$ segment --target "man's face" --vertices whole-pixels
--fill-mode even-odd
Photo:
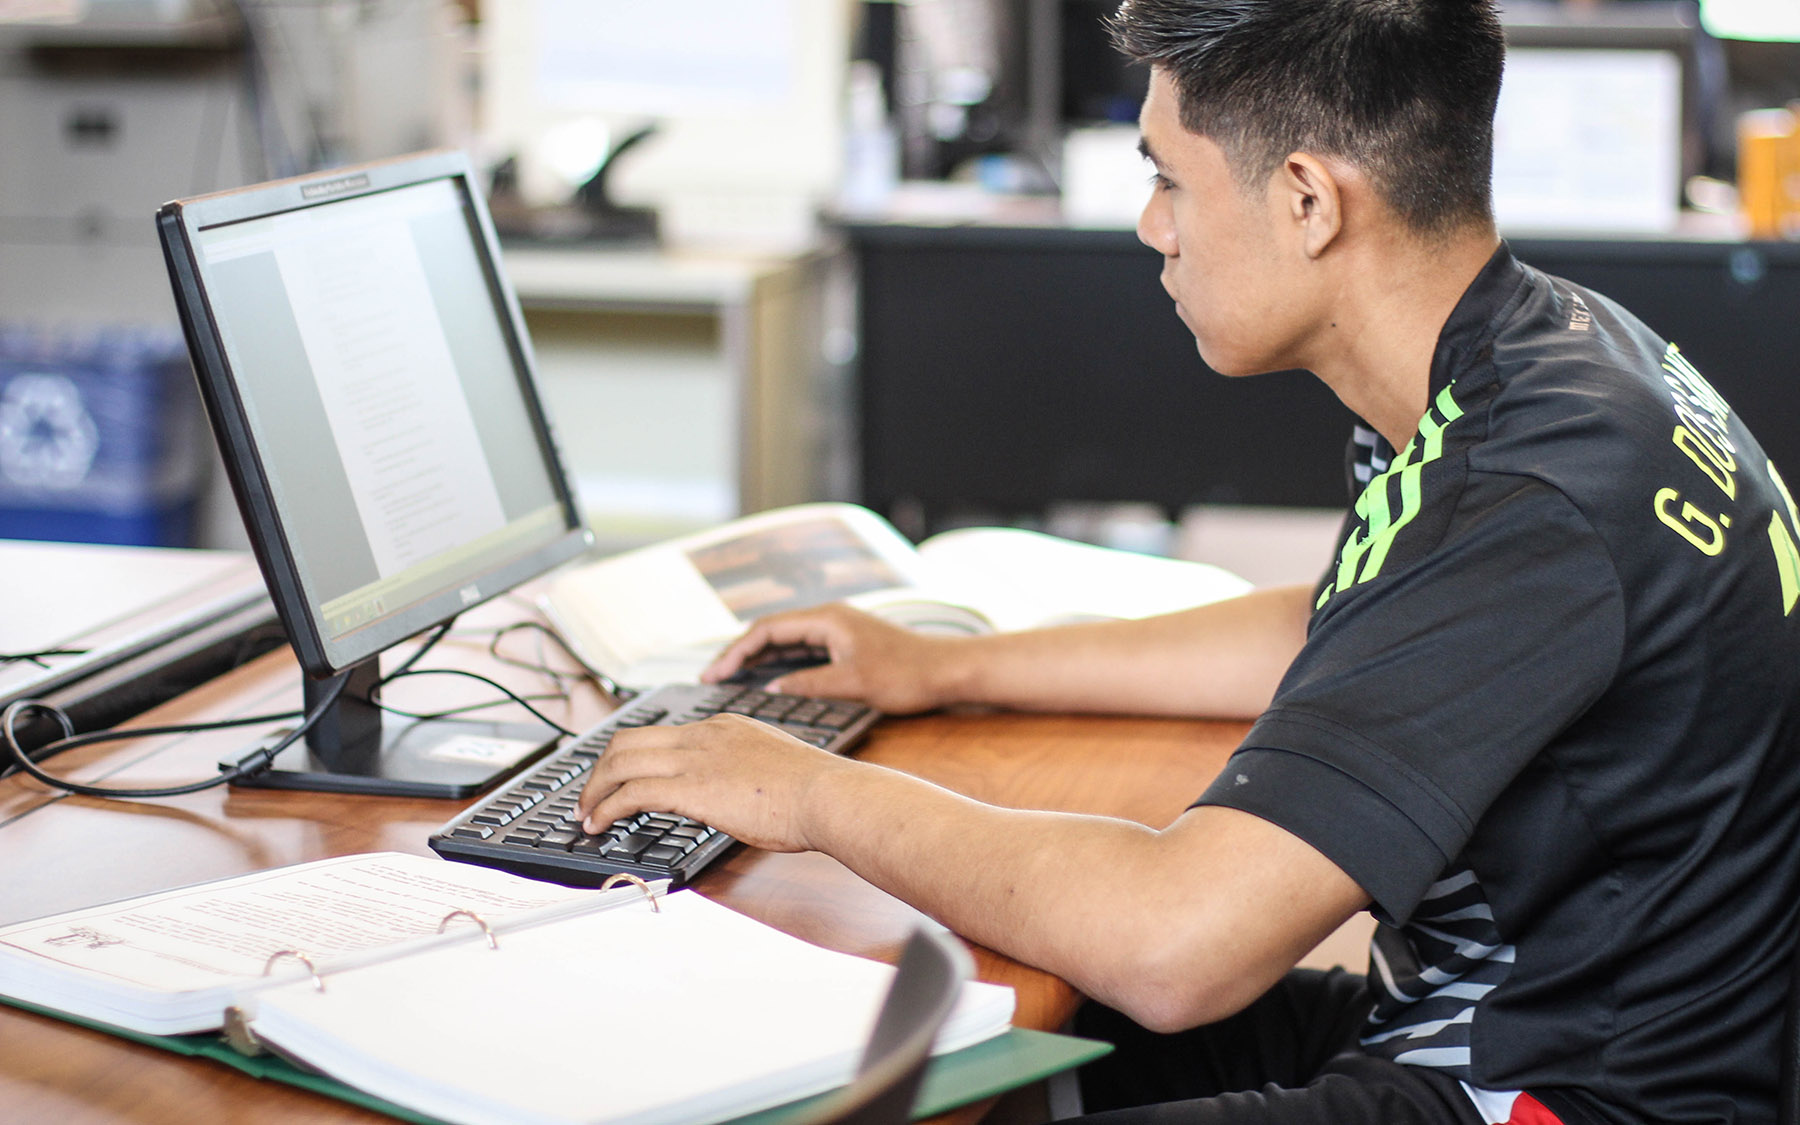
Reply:
[[[1138,222],[1139,239],[1165,256],[1161,282],[1176,303],[1176,311],[1196,339],[1202,360],[1224,375],[1244,375],[1299,366],[1298,347],[1302,330],[1295,301],[1296,261],[1286,222],[1287,196],[1275,181],[1241,187],[1233,178],[1223,150],[1209,138],[1190,132],[1180,122],[1176,90],[1162,68],[1155,68],[1140,116],[1143,150],[1157,168],[1150,195]]]

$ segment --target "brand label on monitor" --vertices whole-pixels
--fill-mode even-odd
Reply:
[[[364,174],[356,174],[323,181],[302,185],[301,192],[302,198],[310,200],[366,188],[371,185],[368,176]]]
[[[459,592],[463,605],[468,606],[472,605],[479,601],[480,597],[478,587],[474,585],[463,587]]]
[[[470,734],[447,739],[427,752],[427,756],[439,760],[503,767],[515,764],[539,745],[534,741],[497,738]]]

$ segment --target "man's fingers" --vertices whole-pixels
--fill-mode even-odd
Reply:
[[[817,667],[794,671],[768,683],[763,689],[770,692],[826,698],[854,697],[846,682],[847,676],[838,665],[828,664]]]
[[[633,779],[611,790],[583,819],[583,830],[591,834],[598,834],[616,821],[643,811],[668,811],[674,808],[680,786],[679,780],[659,777]]]
[[[701,675],[705,682],[716,682],[735,673],[749,660],[764,649],[800,645],[835,651],[835,642],[840,640],[838,621],[842,607],[835,606],[789,611],[761,619],[723,650]]]
[[[678,769],[679,749],[686,739],[680,726],[653,726],[617,730],[606,750],[596,762],[578,800],[577,809],[584,817],[589,816],[596,805],[626,782],[635,778],[672,775]]]
[[[725,648],[700,675],[704,682],[716,682],[737,672],[748,658],[769,645],[767,622],[759,622]]]

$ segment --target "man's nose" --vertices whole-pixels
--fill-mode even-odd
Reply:
[[[1154,186],[1139,216],[1136,232],[1141,242],[1167,257],[1175,256],[1176,248],[1169,204],[1165,192]]]

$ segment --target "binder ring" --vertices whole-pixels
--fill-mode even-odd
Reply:
[[[490,949],[497,950],[498,946],[495,936],[488,922],[475,912],[467,909],[457,909],[446,914],[440,921],[437,932],[443,934],[451,920],[461,916],[471,919],[480,926],[485,936]]]
[[[608,877],[602,884],[600,888],[603,892],[622,884],[630,884],[639,887],[649,901],[653,912],[660,912],[660,906],[653,888],[644,880],[636,875],[621,872]]]
[[[272,971],[277,961],[285,957],[295,958],[305,965],[311,977],[314,992],[324,992],[324,984],[318,972],[311,959],[304,954],[292,949],[277,951],[270,956],[265,964],[263,975],[268,976]]]

